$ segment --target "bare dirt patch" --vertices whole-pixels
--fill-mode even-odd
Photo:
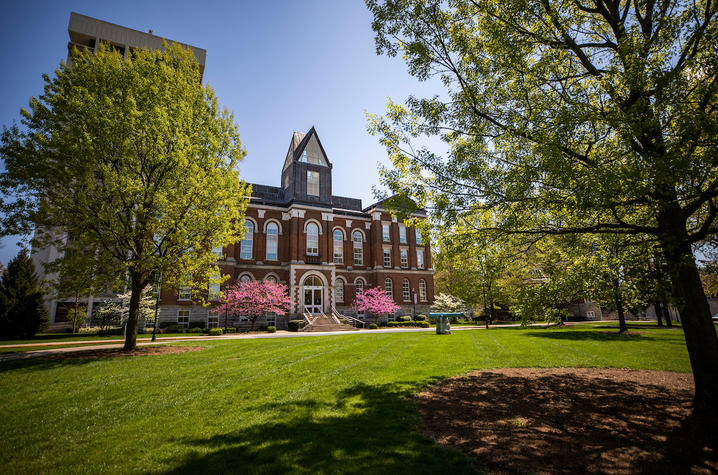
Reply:
[[[91,349],[74,352],[62,353],[45,357],[47,359],[56,360],[79,359],[92,359],[105,358],[147,356],[173,354],[202,350],[206,347],[194,346],[141,346],[132,351],[124,351],[118,348],[108,349]]]
[[[475,458],[478,470],[496,473],[713,473],[718,471],[718,429],[715,414],[699,418],[691,416],[693,385],[692,375],[665,372],[606,369],[555,368],[549,369],[518,368],[481,371],[442,381],[415,397],[423,421],[419,431],[441,444],[456,447]]]

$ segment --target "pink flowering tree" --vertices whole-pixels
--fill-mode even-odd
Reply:
[[[287,285],[266,281],[249,281],[247,282],[237,282],[225,290],[225,303],[217,308],[218,310],[232,314],[237,314],[248,317],[251,323],[252,331],[258,318],[269,313],[274,313],[281,316],[287,314],[291,301],[287,291]]]
[[[385,291],[380,287],[376,287],[356,293],[352,306],[357,312],[369,312],[374,314],[377,324],[380,315],[385,314],[394,314],[399,308],[390,296],[386,295]]]

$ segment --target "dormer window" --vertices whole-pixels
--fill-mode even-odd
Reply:
[[[301,155],[300,160],[300,161],[305,163],[308,162],[308,157],[307,150],[304,150]]]
[[[314,196],[320,196],[319,189],[319,172],[315,171],[307,171],[307,195]]]

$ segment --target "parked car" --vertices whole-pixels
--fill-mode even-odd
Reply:
[[[717,313],[713,315],[712,320],[713,322],[718,323],[718,313]]]

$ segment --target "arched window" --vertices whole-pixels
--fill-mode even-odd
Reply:
[[[239,281],[242,283],[249,282],[253,280],[251,276],[251,275],[245,273],[241,275]]]
[[[314,276],[310,276],[305,279],[304,284],[305,287],[309,286],[314,287],[320,287],[322,286],[322,282],[318,277]]]
[[[344,301],[344,284],[343,280],[339,279],[336,279],[334,288],[335,294],[335,301],[339,303],[343,303]]]
[[[411,300],[410,289],[410,284],[408,279],[403,279],[402,282],[402,297],[404,302],[408,302]]]
[[[353,246],[353,261],[354,265],[363,265],[363,236],[359,231],[355,231],[352,236]]]
[[[266,232],[266,260],[277,260],[278,258],[277,254],[278,242],[278,228],[277,224],[272,222],[267,225]]]
[[[337,229],[333,232],[333,262],[340,265],[343,261],[343,238],[344,236],[341,230]]]
[[[314,223],[310,223],[307,225],[306,238],[306,254],[312,256],[318,256],[319,252],[318,248],[319,242],[318,236],[319,232],[318,226]]]
[[[244,235],[240,247],[240,259],[252,259],[253,255],[253,242],[254,224],[250,221],[246,221],[244,225]]]
[[[269,275],[265,277],[265,281],[270,282],[276,284],[277,282],[277,278],[273,275]]]
[[[365,283],[361,278],[357,278],[355,281],[355,292],[357,292],[358,293],[363,291],[364,289]]]
[[[391,279],[387,278],[385,281],[385,286],[384,290],[386,295],[393,298],[393,284]]]
[[[419,280],[419,297],[421,301],[426,301],[427,299],[427,292],[426,283],[424,279]]]

